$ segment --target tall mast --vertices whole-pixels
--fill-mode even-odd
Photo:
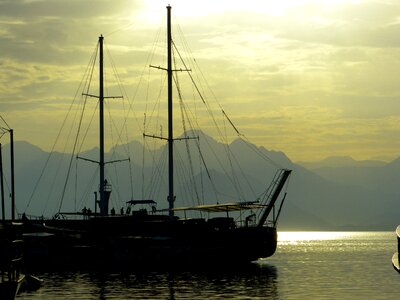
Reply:
[[[171,25],[171,7],[169,4],[167,7],[167,47],[168,51],[167,60],[168,87],[168,152],[169,174],[169,192],[168,196],[169,208],[169,215],[172,220],[174,213],[173,211],[175,198],[174,193],[174,180],[173,175],[174,175],[173,152],[173,144],[174,140],[173,135],[173,114],[172,91],[172,48]]]
[[[14,158],[14,140],[13,129],[11,129],[9,130],[10,136],[10,150],[11,170],[11,218],[13,222],[15,219],[15,210],[16,212],[15,205],[15,177]]]
[[[159,136],[143,134],[145,136],[167,140],[168,144],[168,185],[169,190],[168,194],[169,210],[169,216],[172,221],[174,214],[174,210],[173,212],[175,198],[174,191],[174,175],[173,146],[174,142],[173,129],[173,100],[172,83],[173,79],[172,75],[174,71],[192,71],[189,69],[184,69],[174,70],[172,67],[172,44],[171,21],[171,6],[169,5],[165,8],[167,8],[167,68],[162,68],[164,67],[150,65],[150,67],[167,71],[167,76],[168,78],[167,82],[168,88],[168,137],[166,138]],[[179,141],[184,138],[178,138]],[[187,137],[186,140],[191,138]]]
[[[108,205],[105,193],[105,182],[104,167],[105,163],[104,162],[104,97],[103,74],[103,37],[102,34],[99,38],[99,128],[100,134],[99,138],[100,158],[99,162],[100,172],[100,180],[99,184],[100,190],[100,215],[104,216],[108,214]]]
[[[99,96],[84,93],[83,95],[91,97],[98,98],[99,100],[99,149],[100,147],[99,156],[99,161],[96,161],[78,156],[79,159],[81,159],[99,164],[100,172],[99,184],[99,188],[100,200],[98,201],[100,210],[100,216],[108,216],[109,200],[111,190],[111,185],[106,182],[105,177],[105,163],[112,163],[125,160],[118,160],[109,162],[105,162],[104,155],[104,98],[122,98],[122,96],[104,96],[103,71],[103,43],[104,37],[101,35],[99,38]],[[96,202],[97,205],[97,199]]]
[[[0,186],[1,199],[2,215],[2,221],[5,221],[5,207],[4,190],[4,182],[3,177],[4,179],[3,172],[2,154],[2,144],[0,144]]]

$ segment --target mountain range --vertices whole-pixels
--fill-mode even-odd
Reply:
[[[269,150],[249,143],[239,138],[229,144],[229,154],[220,159],[213,158],[202,171],[194,174],[192,180],[188,173],[192,170],[201,168],[203,157],[190,157],[191,164],[180,162],[189,146],[178,142],[174,150],[177,155],[177,170],[181,169],[185,172],[176,179],[177,202],[181,205],[193,205],[184,201],[191,195],[211,201],[209,202],[254,200],[254,196],[265,190],[273,177],[275,170],[268,165],[269,161],[273,161],[273,166],[280,166],[293,170],[287,190],[287,195],[279,223],[279,230],[393,230],[399,223],[400,198],[397,180],[400,176],[400,158],[388,163],[377,161],[356,161],[348,157],[332,157],[319,162],[308,163],[304,162],[294,163],[282,152]],[[94,148],[79,154],[84,160],[79,160],[67,153],[49,153],[27,142],[19,141],[14,144],[15,153],[16,199],[18,212],[39,216],[49,216],[58,211],[80,209],[84,206],[94,208],[95,195],[93,193],[97,188],[98,167],[87,160],[96,160],[98,149]],[[110,206],[117,208],[122,207],[125,202],[133,198],[148,197],[156,198],[160,207],[167,207],[166,164],[156,163],[166,152],[164,147],[153,150],[149,150],[136,140],[113,148],[106,155],[106,161],[120,161],[107,166],[107,177],[113,185],[113,194]],[[211,151],[222,152],[228,145],[219,142],[201,132],[197,132],[204,157]],[[3,150],[3,165],[7,192],[10,184],[8,159],[9,155],[9,145],[4,145]],[[223,165],[235,165],[235,161],[240,158],[240,168],[232,167],[236,172],[224,170]],[[201,190],[188,191],[189,181],[196,181]],[[245,179],[251,183],[252,189],[240,184]],[[155,179],[154,172],[160,173],[162,179]],[[68,172],[71,178],[68,182],[64,181]],[[123,161],[128,157],[132,158],[129,164]],[[215,192],[215,187],[219,187],[219,193]],[[257,151],[262,157],[253,154]],[[205,180],[212,177],[213,182]],[[6,205],[9,212],[9,200]],[[131,188],[129,182],[135,183]],[[157,165],[155,172],[152,166]]]

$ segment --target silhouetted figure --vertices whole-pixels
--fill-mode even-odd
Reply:
[[[115,214],[115,209],[113,207],[111,210],[111,215],[114,216]]]
[[[120,214],[123,215],[124,213],[124,208],[122,207],[120,211]]]

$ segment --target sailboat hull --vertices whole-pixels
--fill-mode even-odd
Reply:
[[[211,222],[206,222],[203,218],[192,222],[177,220],[173,221],[157,220],[138,221],[128,217],[114,218],[95,218],[77,223],[67,229],[68,221],[52,222],[42,229],[47,231],[25,234],[25,242],[28,246],[29,251],[26,255],[26,262],[33,267],[53,268],[68,267],[102,267],[135,268],[153,266],[167,266],[182,267],[198,265],[248,263],[255,260],[273,255],[277,245],[277,236],[276,229],[271,227],[232,227],[229,218],[217,226]],[[79,224],[81,230],[77,230]]]

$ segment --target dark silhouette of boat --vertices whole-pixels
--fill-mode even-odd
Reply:
[[[105,165],[111,162],[106,162],[104,156],[104,111],[103,102],[105,98],[103,83],[103,36],[99,37],[98,45],[99,53],[99,96],[88,95],[98,98],[100,138],[99,143],[100,152],[98,162],[83,158],[99,165],[99,199],[95,199],[96,205],[94,211],[84,208],[80,212],[58,213],[53,219],[43,220],[34,220],[24,217],[25,229],[24,240],[30,250],[26,255],[30,264],[37,267],[95,267],[114,266],[120,268],[146,266],[181,266],[231,264],[246,263],[273,255],[277,246],[277,224],[285,198],[281,193],[291,173],[289,169],[279,169],[262,198],[250,201],[196,205],[183,207],[175,207],[174,178],[174,141],[190,137],[178,138],[173,137],[172,96],[173,72],[177,71],[172,65],[171,7],[167,6],[167,68],[155,67],[168,72],[168,138],[151,135],[143,135],[166,140],[168,145],[168,209],[156,209],[156,201],[149,199],[131,200],[127,202],[129,211],[117,212],[109,207],[109,203],[112,187],[105,177]],[[187,218],[186,213],[195,211],[202,214],[197,218]],[[234,216],[240,216],[240,221],[236,221]],[[146,205],[150,209],[143,209]],[[142,209],[135,210],[135,206]]]
[[[10,153],[11,169],[11,220],[6,220],[5,206],[4,183],[4,176],[3,161],[2,146],[0,143],[0,186],[1,208],[2,212],[0,222],[0,299],[14,299],[19,292],[28,290],[30,291],[37,290],[41,285],[41,280],[34,276],[24,272],[25,268],[24,259],[25,246],[22,239],[23,229],[24,228],[22,223],[15,222],[15,192],[14,169],[14,154],[13,131],[8,125],[4,118],[0,116],[2,122],[7,127],[0,127],[0,134],[2,135],[7,132],[10,134],[10,143],[11,149]]]
[[[18,226],[11,223],[7,223],[3,220],[0,224],[0,299],[14,299],[25,280],[25,276],[22,272],[23,252],[23,241],[17,238]]]

